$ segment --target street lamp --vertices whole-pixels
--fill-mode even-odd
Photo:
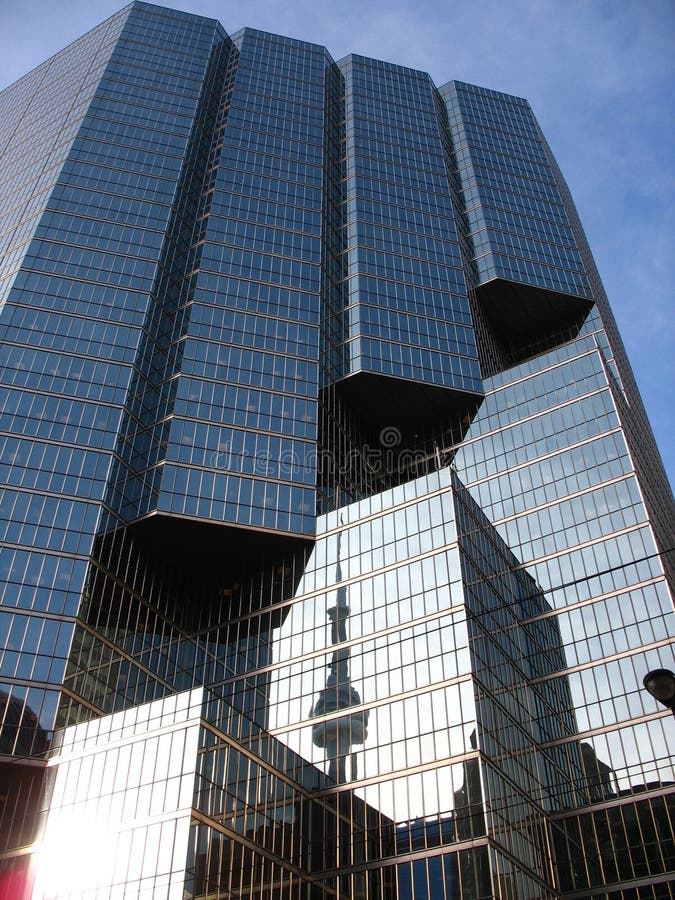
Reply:
[[[672,671],[665,669],[656,669],[648,673],[643,680],[643,684],[646,690],[659,702],[670,709],[675,717],[675,675]]]

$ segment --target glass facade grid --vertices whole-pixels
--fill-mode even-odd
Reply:
[[[79,601],[64,605],[63,582],[50,594],[55,570],[67,565],[83,579],[70,587],[76,595],[82,592],[86,560],[91,554],[136,359],[180,166],[179,148],[185,151],[190,119],[176,116],[171,93],[147,87],[142,76],[148,66],[156,72],[160,56],[169,70],[191,67],[193,84],[201,63],[202,78],[216,24],[195,26],[190,17],[174,17],[180,49],[167,54],[162,34],[138,32],[138,25],[153,14],[141,6],[127,10],[63,52],[62,66],[71,67],[73,86],[89,78],[79,106],[79,130],[88,127],[86,146],[97,162],[78,158],[85,141],[72,133],[48,198],[2,312],[3,428],[11,471],[7,472],[9,484],[21,477],[16,489],[6,487],[1,498],[4,569],[11,587],[17,566],[27,563],[27,577],[20,577],[21,592],[7,595],[3,603],[33,612],[28,631],[43,638],[24,642],[21,658],[6,657],[3,673],[15,685],[7,693],[7,709],[15,700],[34,712],[35,742],[53,728],[58,694],[47,687],[63,683],[63,663],[50,670],[45,661],[55,628],[61,630],[61,644],[67,643],[67,622],[52,616],[75,616]],[[128,153],[125,136],[132,125],[135,137],[151,133],[158,142],[163,131],[172,132],[174,144],[168,153],[158,144],[142,158],[159,160],[169,177],[150,176]],[[102,218],[94,199],[110,195],[122,204],[153,206],[157,220],[143,228],[125,228],[112,217]],[[112,67],[131,54],[136,78],[132,88]],[[194,113],[199,85],[181,98],[180,105]],[[61,200],[80,199],[78,215],[62,212]],[[6,731],[9,752],[20,738],[21,728]],[[48,112],[55,99],[47,89],[40,99]],[[101,59],[100,50],[110,41],[110,52]],[[117,100],[117,85],[125,95],[124,103]],[[192,45],[186,42],[186,31],[192,34]]]
[[[183,894],[196,761],[199,742],[202,692],[197,690],[65,729],[49,765],[48,809],[42,836],[43,847],[35,876],[33,897],[43,899],[87,896],[98,899],[130,892],[180,898]]]
[[[535,121],[527,101],[459,82],[452,82],[440,90],[446,99],[456,158],[479,278],[481,282],[496,278],[504,278],[567,293],[590,296],[590,288],[579,251],[543,145],[540,141]]]
[[[0,897],[71,896],[126,894],[363,900],[669,897],[675,868],[673,718],[641,689],[646,671],[673,667],[672,498],[607,301],[567,188],[527,101],[456,81],[437,89],[426,73],[354,55],[335,64],[324,47],[247,28],[230,37],[216,21],[136,1],[0,94],[0,799]],[[79,861],[51,880],[47,867],[76,853]],[[117,862],[99,856],[103,835]]]
[[[171,493],[159,500],[159,509],[281,531],[311,533],[315,511],[317,401],[318,389],[318,332],[321,242],[316,226],[320,220],[323,161],[323,113],[326,60],[323,49],[247,29],[236,36],[237,64],[211,187],[210,213],[201,236],[200,263],[177,389],[177,412],[169,431],[167,456]],[[194,423],[195,405],[203,390],[209,403],[207,424]],[[303,149],[300,160],[294,148],[300,143]]]
[[[349,282],[349,331],[351,371],[366,370],[477,392],[481,389],[476,353],[450,200],[448,194],[439,130],[434,108],[432,86],[427,75],[352,55],[340,64],[345,78],[346,139],[347,275]],[[433,318],[425,318],[424,289],[441,305],[443,312]]]

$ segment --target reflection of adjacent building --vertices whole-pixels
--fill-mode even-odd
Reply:
[[[545,877],[539,854],[546,791],[551,789],[546,762],[538,756],[534,726],[528,718],[527,691],[549,700],[542,688],[533,688],[507,655],[515,645],[525,660],[540,651],[547,655],[536,671],[553,673],[561,658],[551,629],[521,633],[518,615],[541,613],[547,607],[452,475],[446,471],[416,482],[414,501],[403,489],[393,494],[386,514],[392,527],[399,527],[395,570],[400,583],[416,590],[415,561],[422,546],[436,573],[441,565],[452,580],[445,591],[439,580],[425,586],[425,612],[420,626],[417,605],[389,588],[381,620],[367,604],[379,606],[381,594],[361,555],[349,554],[351,534],[362,527],[358,514],[332,534],[336,562],[321,597],[337,596],[328,613],[330,629],[319,619],[310,636],[321,643],[311,670],[316,693],[293,681],[310,744],[299,752],[278,733],[276,698],[284,664],[269,653],[242,659],[242,676],[233,665],[193,711],[185,733],[197,731],[196,755],[186,762],[180,777],[197,779],[186,846],[188,882],[197,897],[227,891],[234,898],[265,887],[283,894],[302,884],[316,898],[346,895],[358,899],[376,891],[399,898],[480,896],[492,888],[498,867],[501,888],[527,877],[538,885]],[[110,740],[106,720],[124,722],[125,712],[93,721],[90,734],[84,725],[67,730],[66,742],[84,741],[84,752],[101,756]],[[273,638],[293,633],[304,604],[279,589],[279,603],[269,614]],[[559,690],[546,715],[568,731],[571,716]],[[238,683],[260,684],[263,706],[238,700]],[[361,696],[352,683],[350,664],[357,666],[359,681],[368,683],[368,710],[362,710]],[[172,696],[153,702],[159,728],[170,714]],[[506,871],[504,861],[518,842],[530,855]],[[436,749],[454,732],[464,742],[444,758]],[[317,746],[326,751],[326,774],[307,761]],[[140,834],[150,826],[144,814],[122,824]],[[138,724],[130,742],[146,742],[153,729]],[[504,752],[498,740],[520,734],[520,745]],[[462,658],[468,668],[434,672],[435,665],[455,664]],[[427,530],[419,526],[439,499],[440,522],[429,515]],[[172,782],[172,770],[159,777],[156,762],[146,776]],[[385,680],[399,689],[408,702],[384,691]],[[69,777],[68,751],[61,754],[64,785]],[[527,777],[533,779],[529,797],[516,779]],[[364,764],[347,764],[356,745]],[[394,729],[386,737],[382,730],[385,712]],[[415,747],[431,752],[429,759],[411,756]],[[444,698],[447,719],[440,719],[437,698]],[[361,602],[347,603],[347,583]],[[394,659],[409,678],[397,680]],[[393,717],[414,707],[418,712],[400,720]],[[52,799],[50,814],[58,820],[59,804]],[[184,826],[179,815],[174,828],[175,840]],[[475,722],[469,732],[465,726],[474,708]],[[430,696],[428,719],[419,714]],[[178,641],[184,660],[190,643]],[[316,698],[308,718],[306,697]],[[541,633],[549,643],[545,648],[535,642]],[[393,793],[388,797],[386,758]],[[370,654],[385,664],[374,669]],[[312,559],[304,571],[312,578]],[[364,635],[365,621],[375,625]]]
[[[454,813],[394,822],[358,797],[349,786],[339,791],[319,770],[217,699],[198,689],[64,730],[52,769],[53,775],[37,897],[47,880],[62,878],[65,865],[78,873],[71,885],[89,891],[122,889],[128,879],[148,888],[156,880],[156,866],[168,864],[166,885],[187,888],[192,896],[246,898],[253,896],[301,896],[316,900],[341,897],[412,900],[510,895],[522,881],[502,870],[496,889],[494,867],[502,840],[487,833],[481,758],[475,753],[463,763],[463,783],[454,796]],[[675,785],[646,785],[594,803],[598,811],[568,818],[593,845],[579,846],[581,853],[596,853],[597,878],[627,878],[652,871],[662,853],[668,862],[674,852],[668,817],[673,805],[652,805],[652,821],[639,810],[631,820],[631,798],[642,791],[671,790]],[[95,790],[80,779],[83,768],[97,769],[105,759],[111,776]],[[575,871],[559,874],[563,890],[579,890],[584,883]],[[206,717],[214,714],[237,734],[249,733],[243,741],[215,727]],[[98,795],[112,799],[115,813],[99,819]],[[123,763],[132,756],[144,762],[132,775]],[[553,816],[554,831],[563,834],[566,823]],[[63,842],[64,829],[76,839]],[[87,849],[87,865],[82,858],[82,846]],[[523,831],[522,816],[514,824]],[[159,859],[150,849],[159,846]]]
[[[585,742],[579,743],[586,786],[590,801],[596,802],[617,796],[617,790],[611,767],[599,759],[591,743]]]
[[[352,54],[337,63],[323,46],[245,28],[230,37],[217,21],[134,2],[1,93],[0,321],[0,675],[8,697],[0,724],[0,749],[13,755],[1,786],[11,808],[26,815],[0,859],[0,873],[30,856],[35,805],[11,794],[18,784],[34,795],[48,734],[78,739],[46,764],[55,774],[48,824],[61,872],[150,892],[168,877],[171,889],[292,900],[299,895],[383,898],[434,893],[549,899],[567,877],[572,891],[601,893],[617,847],[630,847],[626,893],[651,877],[668,887],[669,850],[639,866],[634,830],[645,832],[669,810],[673,721],[640,702],[641,675],[668,659],[674,612],[665,577],[673,545],[671,495],[573,204],[527,101],[456,81],[437,89],[427,73]],[[100,787],[119,770],[109,821],[88,820]],[[202,687],[209,697],[189,714],[177,706]],[[95,762],[105,777],[77,780],[76,771]],[[103,845],[115,852],[119,870],[95,853]],[[140,747],[146,762],[123,768]],[[641,776],[646,790],[624,793]]]
[[[553,878],[548,850],[547,824],[550,813],[584,799],[584,776],[569,685],[559,674],[566,664],[560,635],[547,600],[452,473],[448,471],[413,482],[416,491],[394,490],[378,522],[367,503],[349,507],[349,524],[335,523],[325,539],[319,537],[318,560],[337,559],[335,580],[321,585],[325,597],[337,590],[338,600],[328,613],[332,619],[331,640],[323,645],[324,628],[315,596],[302,601],[303,586],[276,638],[288,654],[288,665],[279,665],[272,680],[270,720],[273,732],[298,752],[310,758],[317,741],[317,714],[324,713],[323,662],[331,649],[329,684],[337,713],[361,701],[349,680],[348,661],[355,665],[369,705],[368,739],[360,753],[363,762],[347,781],[354,792],[394,825],[391,839],[384,842],[381,856],[395,868],[398,897],[412,897],[413,885],[425,880],[452,896],[480,896],[490,883],[495,891],[509,892],[526,883],[530,896],[537,896]],[[304,656],[297,625],[314,617],[313,646],[326,648],[299,668],[292,658]],[[348,744],[339,755],[334,746],[328,758],[330,778],[342,785]],[[565,754],[548,753],[539,746],[551,733],[568,737]],[[351,611],[348,649],[340,647],[348,635],[337,627],[347,607],[345,579],[349,584]],[[282,684],[294,686],[296,700],[278,701]],[[381,534],[382,548],[365,543],[364,533]],[[309,716],[302,700],[308,693],[319,697]],[[380,574],[385,552],[392,563],[389,574]],[[310,557],[305,581],[316,584]],[[417,578],[433,570],[435,579],[425,585]],[[452,579],[448,589],[443,586],[442,571]],[[342,707],[336,688],[342,685]],[[432,864],[430,848],[438,848]]]
[[[391,824],[353,795],[322,795],[329,782],[317,768],[296,755],[218,697],[199,688],[65,729],[60,735],[59,748],[48,765],[52,775],[50,792],[45,804],[45,827],[36,876],[36,898],[58,896],[69,890],[109,896],[133,883],[140,890],[189,891],[193,897],[306,897],[317,900],[346,896],[341,872],[381,858],[384,832],[390,845]],[[388,883],[379,868],[366,876],[370,891]],[[82,779],[82,772],[105,770],[106,776],[94,785]],[[366,879],[347,896],[367,898]],[[215,726],[207,717],[227,721],[229,734]],[[393,896],[385,886],[379,896]],[[157,871],[161,866],[162,880],[158,888]]]
[[[313,742],[317,747],[325,748],[329,779],[343,785],[347,779],[346,764],[352,747],[366,741],[369,710],[364,710],[348,713],[349,708],[361,706],[361,697],[352,684],[349,675],[349,649],[347,643],[346,621],[350,613],[346,589],[343,584],[340,562],[340,542],[338,538],[337,562],[335,580],[337,586],[337,600],[335,606],[327,609],[326,614],[331,623],[331,644],[333,648],[326,685],[320,692],[310,714],[313,718],[330,717],[314,725],[312,731]],[[349,781],[358,778],[356,756],[351,754]],[[346,713],[335,717],[338,712]]]
[[[673,826],[675,819],[675,783],[634,784],[625,788],[619,788],[612,768],[599,759],[592,744],[584,741],[580,744],[590,802],[586,806],[552,817],[551,830],[557,867],[557,877],[562,891],[568,891],[579,897],[584,892],[623,883],[633,883],[637,889],[651,890],[654,876],[665,868],[675,868],[675,840]],[[667,899],[671,893],[667,888],[662,892],[656,891],[648,896]]]
[[[214,683],[199,712],[198,751],[182,773],[195,788],[189,820],[175,818],[175,840],[181,830],[187,868],[172,873],[176,882],[185,877],[197,897],[225,891],[242,898],[264,888],[288,895],[301,884],[311,898],[384,896],[405,899],[513,895],[526,885],[529,897],[541,897],[557,881],[571,890],[636,871],[653,871],[661,851],[653,850],[671,808],[633,804],[589,742],[577,739],[568,681],[558,675],[565,661],[555,618],[539,587],[523,570],[452,473],[447,470],[414,482],[415,495],[397,488],[382,514],[396,531],[395,552],[370,513],[367,522],[392,558],[396,582],[382,579],[378,548],[351,553],[351,535],[362,532],[362,519],[353,506],[348,525],[334,527],[326,543],[332,542],[335,564],[325,568],[327,582],[307,602],[320,611],[309,632],[296,631],[306,613],[303,582],[278,562],[263,586],[279,599],[265,615],[268,631],[260,630],[259,610],[250,609],[251,626],[220,622],[197,639],[170,632],[179,639],[158,641],[157,632],[132,634],[116,651],[121,673],[137,668],[142,678],[124,681],[129,692],[151,682],[141,663],[161,649],[178,685],[192,663],[199,672],[217,663],[220,684]],[[305,743],[294,748],[278,725],[278,679],[293,665],[299,637],[315,642],[304,668],[312,682],[292,676]],[[239,603],[253,583],[240,576],[220,602]],[[551,733],[565,736],[565,756],[539,746]],[[103,730],[89,750],[96,755],[106,750],[105,717],[91,724]],[[633,845],[638,831],[649,835],[648,807],[656,824],[645,851]],[[139,843],[151,823],[139,815],[132,823]],[[549,833],[556,851],[555,872],[545,851]],[[434,571],[434,581],[418,584],[416,571]],[[286,646],[289,657],[282,660],[272,652],[276,641]],[[168,784],[176,775],[159,776],[155,765],[147,777]],[[334,591],[337,600],[327,611],[330,629],[320,616]],[[627,863],[614,863],[616,846],[624,847]],[[310,557],[302,578],[316,584]],[[326,751],[321,766],[311,765],[317,748]],[[133,738],[142,743],[150,736],[141,728]],[[87,613],[94,619],[99,609],[90,599]],[[356,747],[360,755],[359,768],[349,760]],[[352,683],[352,664],[358,673],[359,692]],[[381,731],[386,717],[393,724],[388,734]],[[462,660],[466,668],[443,669]],[[348,589],[360,602],[347,602]],[[315,698],[308,717],[307,697]],[[447,743],[453,733],[461,743]]]

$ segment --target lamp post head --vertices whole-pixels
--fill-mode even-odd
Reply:
[[[643,680],[643,684],[646,690],[659,702],[670,709],[675,713],[675,674],[671,671],[667,669],[655,669],[646,674]]]

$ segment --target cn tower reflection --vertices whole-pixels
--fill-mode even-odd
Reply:
[[[316,718],[352,708],[361,704],[361,697],[350,681],[349,670],[350,651],[348,646],[343,646],[347,640],[346,622],[350,613],[346,588],[342,583],[342,571],[340,559],[341,533],[338,540],[336,572],[337,604],[326,611],[331,623],[331,645],[335,647],[328,667],[330,671],[325,687],[320,693],[309,715]],[[314,725],[312,731],[313,744],[325,749],[328,766],[328,776],[337,783],[347,782],[346,763],[350,756],[350,781],[357,777],[356,753],[351,752],[353,746],[363,744],[367,737],[369,710],[359,710]]]

